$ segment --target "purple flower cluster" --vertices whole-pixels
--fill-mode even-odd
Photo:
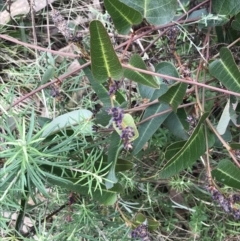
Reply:
[[[212,199],[218,203],[226,213],[229,213],[233,215],[233,216],[236,220],[240,220],[240,209],[239,209],[235,207],[234,206],[235,203],[240,201],[240,196],[235,194],[228,197],[224,197],[216,188],[212,186],[208,186],[207,189],[210,193],[212,195]]]
[[[233,203],[240,202],[240,196],[236,194],[234,194],[230,196],[230,200],[231,199]]]
[[[114,80],[112,84],[110,86],[108,94],[110,95],[114,95],[119,88],[121,87],[121,82],[119,81]]]
[[[134,135],[134,130],[132,127],[128,126],[124,128],[123,129],[122,122],[124,116],[124,112],[121,108],[117,107],[114,107],[108,110],[108,114],[112,115],[113,121],[115,123],[116,127],[122,130],[121,138],[123,141],[124,149],[128,150],[132,148],[132,145],[130,141],[131,139]]]
[[[122,130],[122,122],[124,114],[124,113],[123,109],[122,109],[118,107],[112,107],[114,108],[110,108],[108,111],[108,114],[111,115],[112,115],[113,121],[117,127],[121,130]]]
[[[132,127],[128,126],[126,128],[122,130],[122,133],[121,138],[123,141],[124,149],[128,150],[132,148],[132,143],[131,145],[130,141],[134,135],[134,129]]]
[[[150,241],[148,229],[148,226],[146,224],[143,224],[139,225],[136,229],[132,230],[131,234],[131,238],[139,238],[143,241]]]

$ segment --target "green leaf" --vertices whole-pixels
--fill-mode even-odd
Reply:
[[[222,137],[224,141],[229,142],[233,141],[232,140],[232,135],[228,127],[223,135],[220,136]],[[216,137],[218,136],[215,136],[215,141],[214,146],[218,148],[222,148],[223,146],[222,142]]]
[[[224,47],[225,48],[221,48],[220,53],[221,60],[216,60],[210,64],[209,68],[210,74],[217,78],[224,85],[230,90],[236,92],[240,92],[240,73],[237,66],[231,53],[228,49]]]
[[[73,128],[73,126],[80,125],[82,126],[81,133],[82,134],[87,135],[91,135],[92,133],[92,124],[91,120],[92,116],[93,115],[91,111],[85,109],[81,109],[79,110],[75,110],[59,116],[57,117],[48,124],[44,130],[42,134],[42,138],[47,136],[63,129],[69,128]]]
[[[213,145],[214,147],[214,145],[216,141],[215,137],[216,139],[216,137],[214,133],[208,129],[207,130],[208,146],[209,150]]]
[[[151,118],[150,120],[143,123],[139,126],[138,130],[139,134],[139,138],[134,141],[133,146],[134,147],[133,152],[134,155],[138,153],[142,149],[145,144],[152,136],[164,121],[168,116],[171,112],[171,111],[168,112],[163,114],[159,116]],[[164,112],[165,110],[169,110],[169,105],[165,104],[156,104],[151,106],[146,109],[142,119],[144,120],[145,118],[149,117],[158,113]]]
[[[178,4],[177,5],[177,0],[119,0],[122,2],[140,12],[146,20],[150,23],[154,25],[162,25],[170,22],[174,18],[175,14]]]
[[[117,132],[113,132],[110,139],[110,144],[108,154],[108,163],[111,163],[111,166],[108,174],[106,178],[105,185],[107,189],[109,189],[113,187],[114,183],[117,183],[118,180],[115,173],[115,168],[117,161],[118,156],[120,151],[122,148],[121,140]]]
[[[180,108],[178,109],[176,115],[177,113],[178,118],[181,122],[185,130],[187,131],[189,130],[189,126],[190,126],[188,121],[187,120],[187,114],[185,109],[184,108]]]
[[[206,8],[203,8],[196,10],[191,13],[190,14],[188,17],[188,19],[191,19],[200,18],[207,15],[208,13],[207,9]]]
[[[46,70],[42,77],[41,85],[42,83],[42,85],[46,83],[52,78],[54,77],[55,72],[55,68],[50,66],[46,69]]]
[[[156,65],[155,70],[158,73],[171,76],[179,78],[179,76],[178,72],[176,68],[173,64],[169,62],[164,61]],[[176,83],[175,82],[175,81],[169,80],[170,84]]]
[[[240,12],[240,2],[237,0],[212,0],[212,4],[213,10],[214,13],[224,15],[228,15],[232,16],[238,14],[236,13]]]
[[[184,128],[181,122],[178,117],[178,115],[172,112],[167,118],[164,122],[164,125],[168,128],[171,133],[180,138],[185,140],[189,137]]]
[[[139,12],[128,6],[117,0],[111,1],[113,0],[104,0],[104,4],[107,10],[111,17],[116,28],[120,34],[128,34],[132,25],[135,24],[140,24],[142,20],[142,16]]]
[[[116,162],[115,168],[115,172],[122,172],[130,169],[133,168],[134,164],[133,163],[129,161],[124,159],[118,158]],[[109,163],[111,163],[113,159],[109,157],[108,159],[108,155],[103,154],[99,159],[100,160],[96,161],[95,168],[98,169],[101,164],[101,169],[105,169],[108,165],[109,167]],[[111,138],[109,150],[109,153],[108,153],[110,156],[110,148],[112,144],[112,137]],[[115,131],[115,134],[118,138],[117,143],[119,139],[119,137]],[[112,156],[110,157],[114,157],[114,150],[112,152]],[[80,159],[80,162],[82,162],[84,161]],[[121,145],[120,141],[119,142]],[[78,161],[79,163],[79,160]]]
[[[165,156],[166,160],[170,160],[175,154],[179,152],[186,143],[186,141],[179,141],[177,142],[176,142],[170,145],[166,148]]]
[[[207,117],[209,113],[205,113],[201,118],[197,126],[191,136],[182,148],[182,149],[175,154],[167,163],[163,169],[160,173],[160,177],[163,178],[168,178],[174,175],[175,175],[183,170],[188,167],[191,167],[196,160],[205,152],[205,140],[204,129],[202,125],[202,124]]]
[[[116,91],[115,96],[114,102],[116,103],[120,103],[117,105],[121,105],[127,102],[126,101],[124,94],[120,91]]]
[[[128,69],[125,69],[124,72],[124,77],[125,77],[138,83],[149,86],[155,88],[159,88],[159,86],[156,82],[154,77],[150,75],[141,73],[139,72]],[[147,68],[144,62],[140,56],[136,54],[134,54],[130,59],[129,64],[133,66],[134,67],[139,68],[145,70],[147,70]]]
[[[163,101],[170,104],[173,109],[174,112],[176,112],[179,104],[182,103],[183,98],[186,92],[187,86],[187,84],[183,83],[174,83],[165,94],[159,97],[159,100]],[[174,65],[168,62],[162,62],[156,66],[156,72],[167,75],[179,78],[179,75],[177,70]]]
[[[44,126],[52,121],[52,119],[44,117],[39,116],[38,118],[37,116],[38,125],[39,123],[40,127],[44,127]]]
[[[95,119],[95,123],[98,124],[102,125],[103,126],[107,126],[109,123],[111,119],[111,117],[107,112],[107,111],[110,107],[106,108],[102,108],[97,114]]]
[[[165,84],[160,84],[160,89],[157,89],[138,83],[138,89],[140,94],[143,99],[147,99],[151,101],[152,101],[158,98],[162,95],[166,93],[168,89],[167,85]]]
[[[97,20],[93,20],[90,24],[90,40],[91,56],[92,72],[94,77],[97,81],[102,82],[106,81],[110,76],[114,79],[120,79],[122,76],[122,67],[120,62],[114,50],[110,39],[106,30],[101,22]]]
[[[230,143],[230,147],[234,150],[236,150],[240,149],[240,143]]]
[[[155,89],[151,96],[150,101],[152,101],[158,98],[164,94],[168,91],[168,88],[166,84],[160,84],[160,89]]]
[[[220,135],[223,135],[226,131],[230,121],[233,117],[234,113],[236,117],[235,111],[234,111],[238,103],[239,102],[233,103],[234,100],[231,97],[227,102],[225,107],[223,111],[217,127],[218,128],[216,128]],[[232,113],[232,117],[231,115]]]
[[[115,184],[113,188],[111,189],[105,189],[103,184],[102,187],[101,191],[97,189],[98,190],[94,190],[94,188],[90,188],[92,189],[92,198],[97,201],[98,201],[103,204],[108,205],[113,205],[117,200],[117,196],[121,191],[122,193],[122,188],[120,184]],[[82,195],[88,195],[89,193],[89,187],[85,185],[87,184],[85,183],[81,183],[81,182],[76,184],[73,182],[69,181],[68,183],[59,181],[59,180],[49,178],[48,181],[49,183],[60,186],[67,189],[67,190],[72,191],[78,193]]]
[[[163,95],[159,97],[159,101],[163,101],[170,104],[172,108],[175,113],[177,112],[177,107],[178,109],[179,104],[181,104],[186,93],[187,85],[188,84],[182,83],[177,83],[173,85],[172,85],[167,92]]]
[[[218,43],[223,42],[225,42],[225,40],[227,36],[226,35],[222,30],[223,29],[222,26],[216,26],[215,29]]]
[[[121,158],[119,159],[118,157],[117,163],[115,167],[115,171],[117,172],[121,172],[129,170],[133,168],[134,164],[131,162],[127,160],[121,159]]]
[[[222,183],[230,187],[240,189],[240,171],[238,167],[234,165],[231,161],[227,160],[221,160],[218,165],[217,168],[218,169],[213,170],[212,173],[213,176],[217,181]]]
[[[89,183],[85,181],[87,180],[79,181],[83,175],[78,172],[73,172],[69,170],[60,167],[48,165],[41,165],[40,168],[44,170],[49,172],[49,176],[47,173],[47,181],[52,184],[65,188],[68,190],[76,192],[83,195],[89,195],[89,193],[91,193],[91,197],[95,200],[100,202],[106,205],[112,205],[116,202],[117,198],[117,195],[123,191],[121,185],[117,184],[113,185],[113,188],[107,190],[103,184],[98,184],[101,186],[98,186],[95,180],[91,180],[91,186],[89,186]],[[91,192],[88,191],[91,190]]]
[[[236,31],[240,31],[240,13],[238,13],[235,17],[235,18],[232,22],[231,24],[233,29],[238,30]]]
[[[99,99],[102,103],[104,107],[111,107],[111,104],[110,99],[108,94],[108,90],[101,84],[94,79],[92,73],[92,72],[89,67],[87,67],[83,69],[83,70],[86,76],[91,84],[91,86],[97,95]],[[78,62],[79,60],[80,65],[85,64],[85,61],[83,59],[79,58]]]

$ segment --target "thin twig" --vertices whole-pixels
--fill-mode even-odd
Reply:
[[[188,80],[181,78],[179,78],[162,74],[153,72],[151,71],[141,69],[137,68],[134,67],[130,65],[122,64],[122,65],[124,68],[140,72],[141,73],[150,74],[148,75],[156,76],[167,79],[172,79],[170,80],[178,81],[189,84],[207,88],[208,89],[223,93],[232,95],[239,96],[240,98],[240,93],[235,92],[211,86],[202,83],[191,81],[192,80]]]

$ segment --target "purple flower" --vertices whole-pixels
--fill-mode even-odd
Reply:
[[[230,197],[233,203],[240,202],[240,196],[236,194],[234,194]]]
[[[234,203],[239,201],[240,199],[239,195],[237,195],[235,194],[229,197],[226,197],[219,192],[216,188],[212,186],[208,186],[207,189],[210,193],[212,196],[213,200],[217,202],[222,208],[226,213],[228,213],[232,214],[235,219],[240,220],[240,209],[235,207],[234,208]]]
[[[108,114],[112,115],[113,120],[116,126],[121,130],[122,130],[122,122],[124,114],[124,113],[123,109],[122,109],[118,107],[112,107],[114,108],[110,108],[108,111]]]
[[[124,111],[121,108],[117,107],[113,107],[108,110],[108,114],[112,115],[113,122],[115,123],[116,127],[117,127],[121,130],[122,130],[121,138],[123,142],[124,148],[124,149],[128,150],[132,148],[132,143],[131,145],[130,141],[134,135],[134,130],[132,127],[128,126],[123,129],[122,124],[123,119],[124,115]]]
[[[236,220],[240,220],[240,210],[238,209],[234,210],[233,211],[233,216]]]
[[[140,225],[136,228],[137,229],[132,230],[131,234],[131,238],[141,238],[141,240],[150,240],[148,239],[149,237],[148,226],[146,224],[142,224]]]
[[[119,81],[114,80],[114,81],[110,86],[108,94],[110,95],[114,95],[119,88],[120,88],[121,84],[121,82]]]
[[[126,128],[122,130],[122,132],[121,139],[123,140],[123,144],[125,149],[128,150],[132,148],[132,143],[131,145],[130,141],[134,135],[134,129],[132,127],[128,126]]]

